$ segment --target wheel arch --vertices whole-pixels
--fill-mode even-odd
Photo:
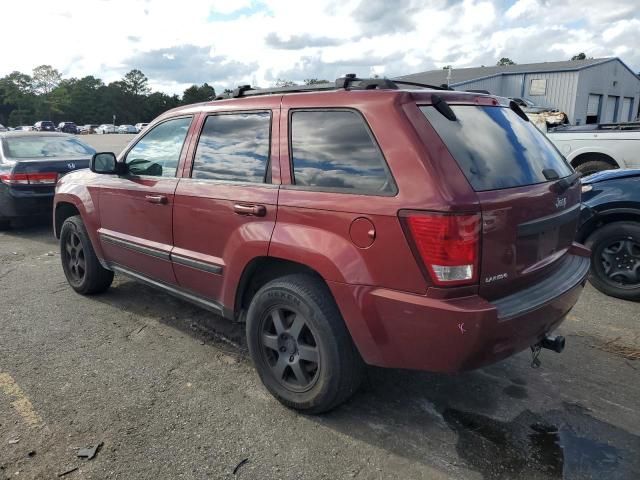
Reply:
[[[600,212],[579,229],[577,239],[581,243],[585,243],[590,236],[598,229],[605,225],[616,222],[630,221],[640,223],[640,210],[631,208],[617,208],[615,209],[607,210]]]
[[[259,289],[267,283],[277,278],[290,274],[303,273],[314,277],[321,281],[328,288],[326,281],[317,271],[303,264],[293,261],[277,257],[267,256],[260,256],[253,259],[247,263],[241,275],[236,290],[233,308],[234,316],[238,318],[244,315],[253,297]]]
[[[608,154],[604,152],[596,151],[590,151],[577,154],[577,155],[570,159],[571,165],[575,168],[587,162],[592,161],[602,161],[607,163],[616,169],[621,167],[620,166],[613,157]]]
[[[62,226],[65,220],[70,217],[77,215],[81,215],[80,211],[75,204],[69,201],[61,201],[56,204],[54,215],[54,233],[55,237],[59,239]]]

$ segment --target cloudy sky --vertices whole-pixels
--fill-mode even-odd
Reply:
[[[618,56],[637,73],[640,69],[640,0],[211,0],[65,0],[3,1],[0,13],[4,46],[0,55],[0,76],[15,70],[30,72],[35,65],[51,64],[67,76],[96,75],[108,82],[119,78],[130,69],[138,68],[148,76],[153,87],[169,93],[181,93],[188,84],[208,82],[219,89],[247,83],[262,86],[272,85],[278,78],[300,81],[306,78],[334,79],[345,73],[391,76],[414,73],[450,64],[456,67],[492,65],[504,55],[519,63],[565,60],[582,51],[591,57]]]

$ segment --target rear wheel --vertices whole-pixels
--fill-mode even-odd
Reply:
[[[608,295],[628,300],[640,300],[640,223],[630,222],[616,222],[605,225],[594,232],[585,243],[592,251],[592,257],[590,281],[595,288]]]
[[[65,220],[61,229],[60,242],[61,259],[64,272],[68,282],[76,292],[86,295],[103,292],[111,285],[113,278],[113,272],[103,267],[99,262],[80,216],[72,216]]]
[[[267,389],[284,405],[308,413],[321,413],[331,409],[348,399],[359,388],[364,370],[364,364],[352,341],[333,298],[325,285],[313,276],[304,274],[294,274],[272,281],[261,288],[253,298],[247,316],[247,340],[251,356],[260,377]]]

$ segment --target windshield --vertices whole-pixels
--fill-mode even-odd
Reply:
[[[89,146],[73,138],[48,136],[22,136],[18,137],[10,137],[3,140],[4,157],[19,159],[32,158],[69,157],[86,157],[94,154],[95,150]]]
[[[461,105],[450,105],[458,120],[452,121],[447,119],[432,106],[419,107],[448,148],[469,182],[476,191],[494,190],[536,184],[548,181],[542,172],[546,169],[554,169],[560,178],[566,177],[572,173],[570,166],[545,136],[532,124],[523,120],[509,108],[485,106]]]

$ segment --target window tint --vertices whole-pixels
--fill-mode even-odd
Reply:
[[[270,133],[271,116],[270,112],[257,112],[255,113],[245,113],[214,115],[208,117],[205,122],[196,151],[192,173],[192,178],[261,183],[265,182],[265,176],[269,155]]]
[[[176,171],[184,141],[191,121],[191,117],[169,120],[158,125],[148,132],[128,153],[126,159],[130,174],[156,176],[175,177]]]
[[[458,120],[454,121],[448,120],[433,107],[429,106],[420,107],[422,111],[447,146],[473,188],[477,191],[493,190],[542,183],[547,181],[542,172],[546,169],[554,169],[562,179],[573,172],[564,159],[541,132],[531,123],[523,120],[509,108],[462,105],[451,105]]]
[[[361,116],[354,111],[300,111],[292,113],[291,130],[291,145],[295,185],[348,190],[372,193],[386,194],[393,193],[395,188],[382,156]]]

